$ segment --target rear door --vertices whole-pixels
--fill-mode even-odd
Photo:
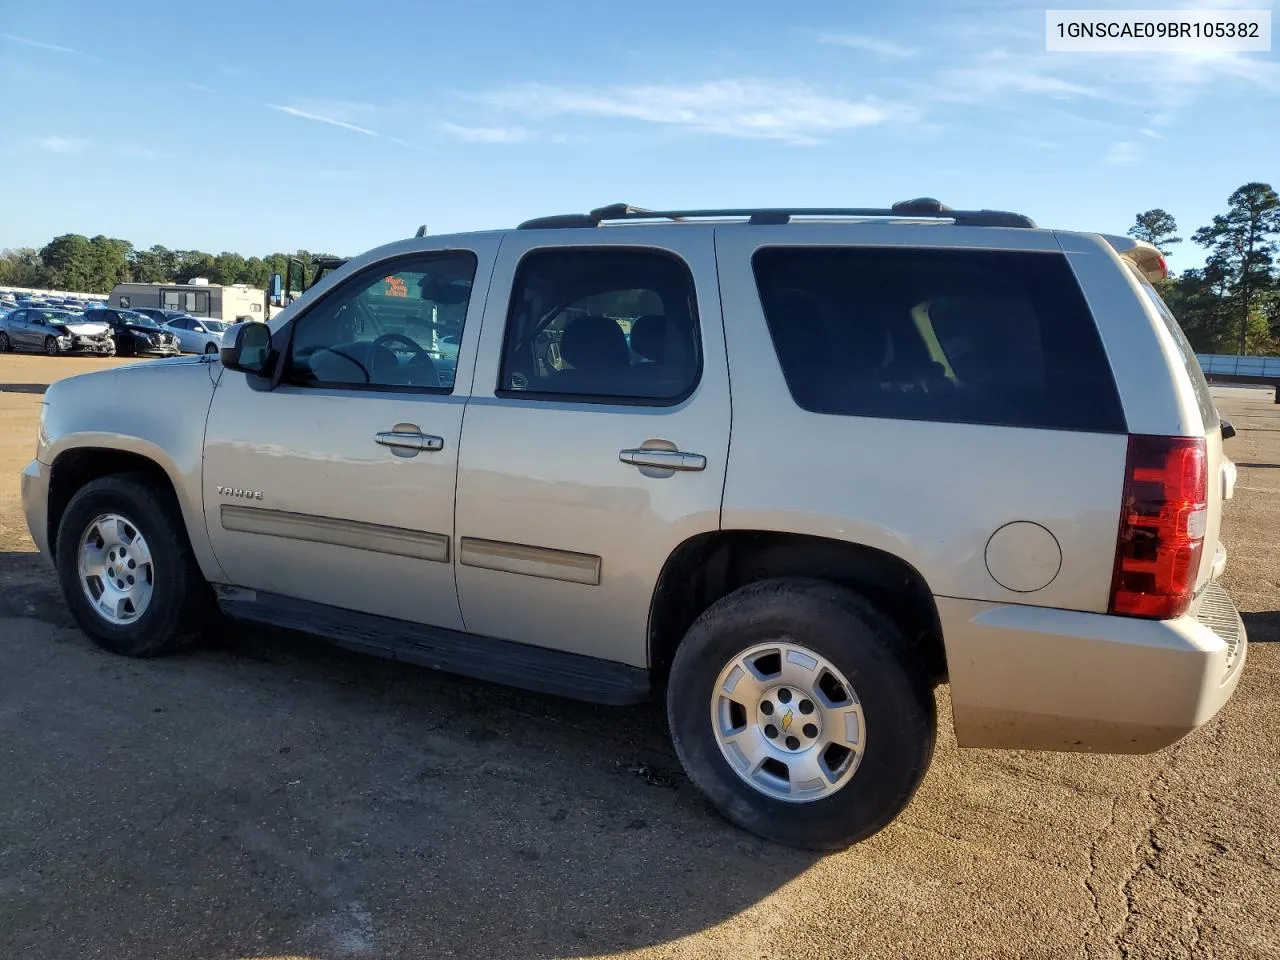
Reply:
[[[30,348],[30,336],[28,327],[30,311],[24,308],[16,310],[8,315],[5,326],[10,340],[15,348],[21,349]]]
[[[711,230],[656,225],[639,231],[601,230],[514,231],[504,239],[486,312],[473,390],[465,415],[458,484],[458,590],[466,627],[470,632],[641,666],[647,665],[647,626],[655,583],[670,553],[689,538],[718,529],[730,427],[729,387]]]

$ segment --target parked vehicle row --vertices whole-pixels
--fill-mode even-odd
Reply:
[[[6,310],[0,307],[0,352],[27,351],[56,355],[68,353],[133,356],[173,356],[181,353],[216,354],[220,348],[225,324],[172,311],[154,310],[127,310],[96,306],[80,311],[28,304]]]

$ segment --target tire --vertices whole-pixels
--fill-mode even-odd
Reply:
[[[199,569],[189,543],[179,508],[171,492],[160,488],[144,474],[116,474],[87,483],[72,498],[61,519],[56,540],[56,568],[65,599],[76,622],[95,644],[111,652],[132,657],[150,657],[176,650],[197,640],[216,614],[212,591]],[[150,557],[150,585],[147,600],[138,603],[142,610],[130,622],[112,622],[98,610],[80,576],[81,542],[97,520],[108,515],[120,516],[142,537]],[[113,568],[123,577],[131,570],[141,582],[146,563],[129,569],[121,563]]]
[[[12,344],[6,332],[0,331],[0,353],[9,353],[12,349]]]
[[[62,352],[59,344],[56,338],[52,336],[46,336],[44,343],[44,351],[46,355],[53,356],[57,356]]]
[[[861,595],[822,580],[776,579],[756,582],[731,593],[708,608],[689,629],[673,660],[667,694],[668,719],[675,748],[688,776],[727,820],[763,838],[809,850],[836,850],[868,838],[890,823],[910,802],[930,763],[935,741],[935,705],[930,682],[908,654],[909,646],[893,623]],[[823,660],[852,687],[850,700],[832,713],[820,702],[816,712],[837,730],[856,730],[845,738],[857,748],[841,746],[833,755],[822,750],[827,729],[814,736],[812,753],[781,753],[782,739],[768,740],[765,699],[775,718],[781,715],[779,685],[755,704],[737,708],[735,719],[722,721],[714,711],[734,698],[713,696],[722,675],[745,652],[784,640]],[[833,787],[829,779],[813,778],[798,783],[814,785],[809,796],[782,798],[767,791],[794,791],[788,782],[769,773],[777,768],[774,754],[790,762],[838,756],[847,750],[844,780]],[[716,733],[719,726],[735,726],[739,716],[746,725],[742,732],[757,739],[736,741],[767,755],[751,783],[731,765]],[[794,686],[795,720],[806,705],[813,714],[815,706]],[[818,727],[790,727],[797,736]],[[779,682],[765,679],[758,690]]]
[[[219,348],[213,343],[207,343],[203,351],[203,353],[207,355],[219,353]]]

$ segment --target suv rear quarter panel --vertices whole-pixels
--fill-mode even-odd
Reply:
[[[1127,446],[1124,434],[1102,434],[817,414],[800,409],[789,393],[761,307],[751,263],[752,253],[764,245],[987,247],[1061,253],[1053,234],[1041,231],[923,225],[869,224],[865,226],[793,224],[782,227],[737,225],[717,229],[717,248],[733,400],[733,428],[722,515],[723,528],[788,531],[862,544],[892,553],[917,569],[936,596],[1104,612],[1109,596]],[[1030,521],[1050,530],[1062,554],[1058,573],[1049,585],[1031,592],[1010,591],[992,579],[986,560],[988,542],[999,529],[1014,521]]]
[[[1092,235],[1061,233],[1058,237],[1086,296],[1108,355],[1125,411],[1130,433],[1205,438],[1208,478],[1208,506],[1203,554],[1196,584],[1200,590],[1210,581],[1220,538],[1222,510],[1226,495],[1225,457],[1217,414],[1207,421],[1187,364],[1198,364],[1193,354],[1187,358],[1132,270],[1105,239]],[[1212,399],[1206,396],[1203,403],[1212,408]]]

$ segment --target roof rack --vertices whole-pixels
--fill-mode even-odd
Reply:
[[[795,217],[852,218],[893,218],[949,220],[957,225],[1036,228],[1035,222],[1023,214],[995,210],[955,210],[933,198],[920,198],[893,204],[891,208],[740,208],[675,210],[655,211],[619,203],[597,208],[586,214],[555,215],[531,219],[520,224],[518,229],[547,229],[597,227],[606,222],[637,220],[664,220],[679,221],[708,218],[746,218],[750,224],[761,225],[787,224]]]

